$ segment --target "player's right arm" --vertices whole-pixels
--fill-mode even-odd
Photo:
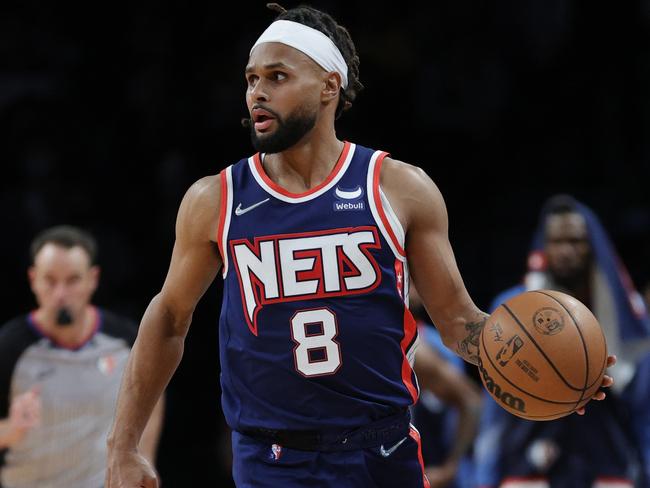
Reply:
[[[180,362],[183,352],[184,342],[196,304],[214,279],[222,263],[215,240],[219,221],[220,177],[216,175],[200,179],[188,190],[179,208],[176,225],[176,239],[167,276],[159,294],[154,297],[144,314],[139,328],[138,335],[126,365],[118,398],[114,423],[108,439],[108,463],[106,481],[106,488],[134,488],[158,486],[155,471],[138,451],[137,447],[150,415]]]

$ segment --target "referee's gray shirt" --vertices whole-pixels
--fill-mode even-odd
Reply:
[[[7,418],[12,399],[38,385],[42,404],[41,424],[28,432],[23,440],[3,452],[0,458],[0,480],[2,488],[98,488],[103,486],[106,462],[106,437],[114,416],[115,404],[123,370],[137,331],[135,324],[128,320],[101,309],[97,309],[97,319],[94,334],[75,351],[59,346],[45,336],[31,314],[14,319],[0,328],[0,419]]]

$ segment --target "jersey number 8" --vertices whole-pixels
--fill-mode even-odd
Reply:
[[[342,363],[339,343],[335,339],[338,333],[336,318],[335,314],[327,308],[320,308],[308,310],[302,310],[295,313],[291,320],[291,328],[292,338],[296,345],[293,352],[296,369],[305,377],[311,377],[334,374],[338,370]]]

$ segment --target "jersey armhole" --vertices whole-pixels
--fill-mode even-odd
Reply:
[[[388,243],[396,257],[401,261],[406,261],[406,254],[404,249],[405,243],[405,233],[387,197],[380,187],[380,178],[381,166],[388,153],[382,151],[378,151],[373,154],[370,160],[367,179],[367,190],[370,209],[376,223],[385,239]]]
[[[221,187],[221,196],[220,203],[219,222],[217,236],[217,245],[222,258],[223,266],[222,276],[225,279],[228,269],[227,240],[229,229],[232,210],[233,195],[232,174],[232,165],[221,171],[220,175]]]

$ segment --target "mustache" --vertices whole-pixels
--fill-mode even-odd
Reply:
[[[278,120],[282,120],[280,116],[274,111],[260,104],[255,104],[251,109],[251,111],[258,108],[262,109],[268,112],[272,115]],[[248,129],[252,127],[254,123],[251,117],[246,117],[241,119],[241,124],[243,127]]]

